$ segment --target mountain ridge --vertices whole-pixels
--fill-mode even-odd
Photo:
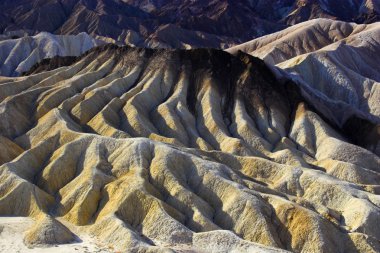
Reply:
[[[180,1],[176,0],[168,1],[100,0],[96,2],[87,0],[58,0],[36,1],[15,0],[2,2],[0,6],[4,9],[4,14],[0,18],[1,24],[0,31],[28,30],[36,33],[43,31],[59,34],[76,34],[82,32],[86,32],[94,37],[98,36],[108,38],[124,43],[142,47],[170,47],[178,48],[201,47],[227,48],[266,34],[272,33],[283,29],[290,25],[320,17],[325,17],[347,21],[354,21],[362,23],[379,21],[379,5],[378,0],[352,0],[349,5],[341,1],[296,0],[270,1],[243,1],[215,0],[206,2],[200,1]]]

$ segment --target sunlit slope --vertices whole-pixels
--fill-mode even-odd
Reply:
[[[0,147],[6,146],[8,151],[0,155],[0,215],[30,216],[38,220],[24,238],[29,244],[64,243],[75,238],[64,224],[72,224],[119,250],[146,252],[192,250],[203,252],[278,252],[282,249],[297,252],[379,252],[380,228],[374,225],[380,223],[380,163],[376,125],[353,117],[351,123],[358,131],[336,125],[317,107],[303,95],[302,87],[291,81],[285,82],[277,79],[263,61],[242,53],[233,56],[225,52],[216,50],[151,50],[107,45],[93,49],[71,64],[48,71],[43,71],[50,63],[46,61],[32,68],[29,76],[0,80]],[[62,234],[62,242],[43,237],[47,230]],[[360,137],[361,143],[354,139]]]

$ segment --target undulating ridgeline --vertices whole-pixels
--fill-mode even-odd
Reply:
[[[380,4],[378,0],[245,0],[98,0],[3,0],[0,3],[0,33],[22,30],[34,34],[43,31],[58,34],[77,34],[81,32],[85,32],[95,37],[99,36],[114,41],[142,47],[166,47],[179,48],[202,47],[225,48],[271,33],[281,30],[289,26],[315,18],[330,18],[349,22],[368,23],[380,21]]]
[[[0,215],[27,216],[35,218],[38,222],[26,233],[25,242],[30,245],[70,242],[85,234],[96,236],[106,244],[113,245],[115,250],[142,252],[192,252],[279,252],[287,250],[295,252],[380,252],[380,207],[379,184],[380,180],[379,127],[354,108],[348,118],[341,118],[329,98],[323,97],[265,64],[262,60],[241,52],[232,55],[224,51],[212,49],[177,50],[132,48],[105,45],[90,50],[80,57],[56,58],[36,64],[25,76],[15,78],[5,77],[0,79]],[[57,235],[45,238],[48,233]]]

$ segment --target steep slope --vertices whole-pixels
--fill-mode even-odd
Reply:
[[[380,66],[376,56],[380,55],[380,22],[368,25],[360,25],[324,19],[318,19],[299,24],[280,32],[259,38],[227,50],[232,53],[236,53],[240,50],[261,58],[268,63],[275,65],[286,71],[293,79],[312,90],[311,92],[323,97],[343,103],[362,112],[366,118],[370,118],[375,122],[380,122]],[[343,117],[346,113],[340,112]]]
[[[92,38],[87,34],[83,33],[76,35],[54,35],[44,32],[34,36],[27,36],[15,39],[7,39],[0,42],[0,76],[17,76],[29,70],[34,65],[44,59],[56,56],[78,56],[82,54],[93,47],[102,43]]]
[[[25,30],[32,32],[46,31],[51,33],[64,34],[76,34],[84,31],[94,37],[99,36],[137,46],[183,48],[200,47],[227,48],[266,34],[273,33],[293,24],[320,17],[363,23],[368,23],[379,21],[379,0],[257,0],[251,1],[213,0],[209,1],[195,0],[151,0],[147,1],[125,0],[43,0],[2,0],[0,4],[0,9],[4,11],[0,15],[0,33],[12,31]]]
[[[171,251],[222,252],[279,252],[283,249],[295,252],[379,252],[380,229],[374,225],[380,223],[380,199],[379,195],[380,171],[379,145],[379,134],[371,123],[350,125],[355,131],[338,126],[323,116],[322,108],[314,106],[300,86],[289,80],[280,82],[261,60],[242,53],[234,56],[220,50],[153,50],[108,45],[92,49],[68,66],[62,66],[46,61],[33,68],[29,76],[0,80],[0,141],[12,149],[0,163],[0,215],[29,216],[39,220],[31,230],[39,232],[35,237],[27,236],[27,242],[32,245],[51,238],[41,238],[40,234],[48,230],[55,234],[64,233],[71,241],[70,227],[92,235],[120,250],[147,252]],[[354,137],[360,137],[362,146],[354,145]],[[58,68],[45,72],[50,64]]]

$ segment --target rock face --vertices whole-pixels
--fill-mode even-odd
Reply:
[[[339,107],[348,107],[363,113],[362,117],[369,118],[375,122],[380,123],[380,67],[375,56],[379,55],[380,49],[380,22],[368,25],[361,25],[324,19],[318,19],[299,24],[280,32],[257,39],[226,50],[231,53],[236,53],[240,50],[262,59],[266,62],[277,66],[287,72],[289,77],[300,83],[303,87],[319,97],[324,97],[329,99]],[[343,118],[349,117],[344,110],[337,113]]]
[[[0,165],[0,215],[39,217],[46,214],[77,226],[80,230],[95,236],[119,250],[146,252],[166,251],[227,252],[279,252],[286,250],[297,252],[377,252],[379,248],[380,230],[377,225],[380,221],[380,199],[379,195],[380,171],[379,144],[379,132],[366,130],[377,128],[370,122],[353,120],[349,129],[337,125],[323,115],[322,107],[317,105],[304,94],[303,87],[295,82],[279,80],[261,60],[243,53],[234,56],[223,51],[200,49],[187,51],[141,49],[108,45],[92,49],[80,58],[72,59],[71,65],[59,67],[49,71],[38,71],[49,67],[50,61],[44,62],[24,77],[0,79],[0,141],[13,148]],[[354,137],[360,137],[361,142],[356,142]]]
[[[44,59],[56,56],[78,56],[95,46],[101,44],[101,41],[98,41],[92,38],[87,34],[83,33],[76,35],[54,35],[44,32],[34,36],[26,36],[15,39],[7,39],[0,41],[0,76],[18,76],[24,72],[28,71],[32,66]]]
[[[85,32],[95,37],[97,36],[137,46],[182,48],[199,47],[227,48],[266,34],[281,30],[288,26],[312,19],[322,17],[360,23],[371,23],[379,20],[379,0],[256,0],[252,1],[230,0],[114,0],[28,0],[2,0],[0,4],[0,33],[21,30],[36,32],[43,31],[60,34],[74,34]]]

